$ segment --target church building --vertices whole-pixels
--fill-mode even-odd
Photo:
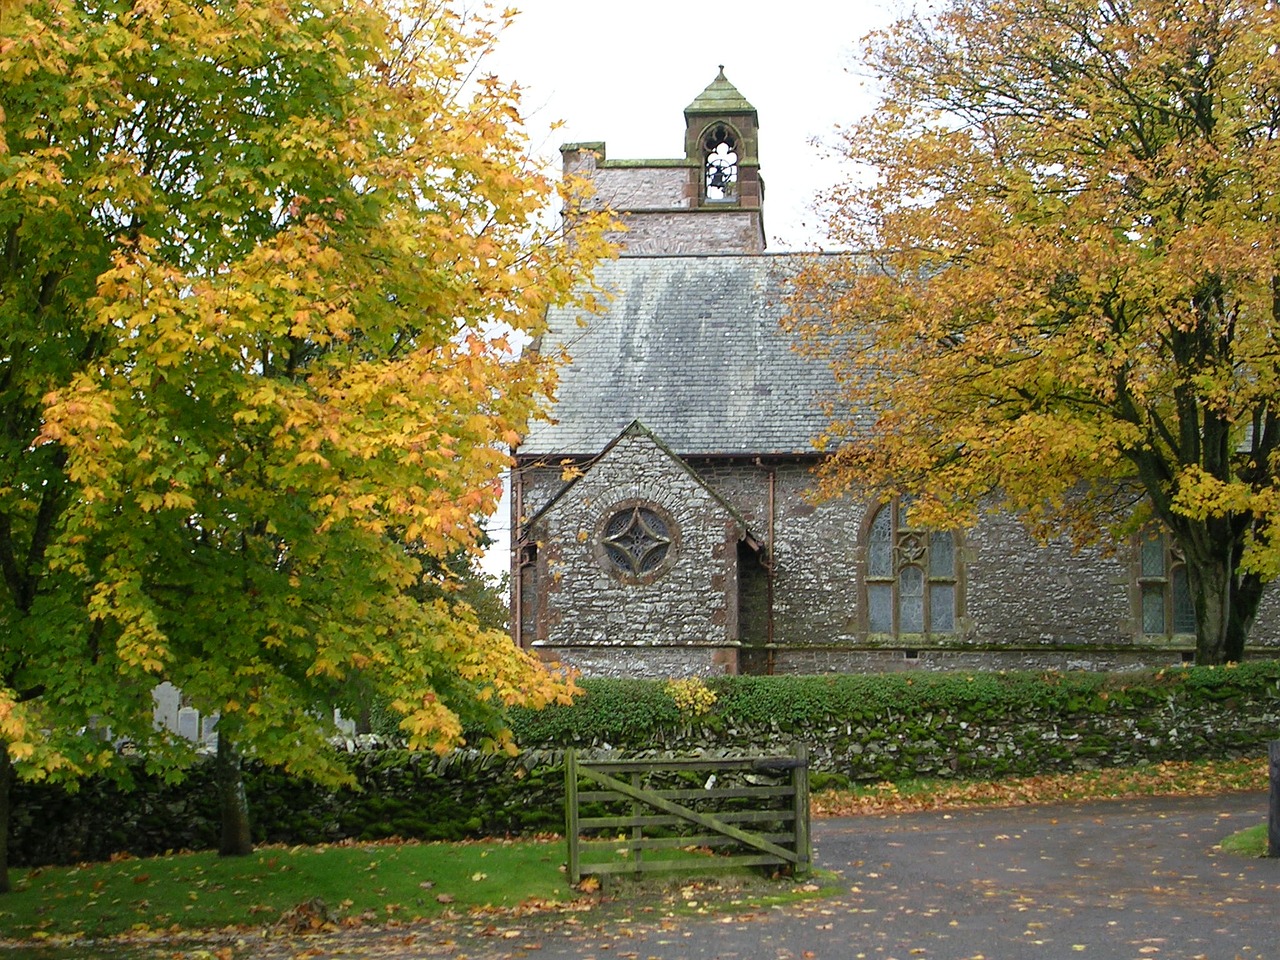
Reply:
[[[685,110],[685,156],[671,159],[610,159],[603,142],[562,146],[565,174],[591,178],[596,198],[624,223],[618,259],[600,265],[595,280],[609,294],[602,313],[554,309],[539,349],[568,353],[551,422],[537,423],[517,450],[512,483],[512,628],[519,645],[593,676],[679,676],[742,673],[869,672],[902,669],[1118,669],[1191,660],[1194,626],[1181,560],[1161,535],[1106,551],[1075,552],[1067,542],[1038,545],[1013,517],[993,513],[969,530],[942,532],[914,529],[902,505],[849,496],[818,504],[807,498],[820,457],[812,442],[828,425],[822,402],[835,394],[828,367],[801,355],[781,325],[787,284],[800,255],[766,253],[757,113],[722,71]],[[1251,647],[1280,651],[1272,597],[1261,610]]]

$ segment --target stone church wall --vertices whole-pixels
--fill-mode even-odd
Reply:
[[[1055,541],[1043,546],[1035,542],[1015,519],[1006,515],[986,513],[978,525],[966,532],[963,553],[966,574],[965,611],[966,633],[981,644],[1068,648],[1094,644],[1133,644],[1140,628],[1130,601],[1129,574],[1131,552],[1124,549],[1109,557],[1096,548],[1074,551],[1068,541]]]
[[[580,177],[591,181],[593,190],[585,205],[591,208],[636,209],[686,209],[692,207],[696,191],[697,164],[683,161],[652,162],[638,161],[610,162],[604,159],[605,144],[601,143],[569,144],[561,148],[565,176]]]
[[[620,245],[623,255],[729,253],[761,253],[764,247],[758,189],[753,201],[743,205],[697,206],[699,166],[681,161],[625,161],[619,164],[600,159],[605,144],[574,144],[562,149],[565,173],[591,179],[594,192],[584,205],[594,209],[608,208],[618,211],[627,229],[609,238]]]
[[[563,467],[557,466],[525,466],[520,468],[523,506],[523,516],[513,516],[512,530],[518,529],[527,519],[532,517],[567,485]]]
[[[678,213],[646,213],[628,212],[623,218],[629,230],[619,239],[625,244],[625,255],[660,254],[747,253],[761,253],[759,211],[729,209],[706,211],[701,210],[682,215]]]
[[[694,190],[691,168],[685,166],[647,167],[604,167],[596,170],[594,177],[596,196],[602,204],[620,210],[672,208],[682,209],[691,207]]]
[[[870,504],[847,500],[813,505],[804,496],[813,483],[810,464],[759,465],[698,463],[700,474],[742,513],[754,535],[768,537],[769,471],[775,470],[773,537],[774,590],[772,638],[776,648],[771,657],[744,655],[744,662],[765,665],[775,673],[874,672],[902,669],[1124,669],[1181,662],[1183,649],[1141,634],[1131,550],[1073,549],[1067,541],[1038,544],[1013,517],[993,511],[959,537],[962,600],[958,634],[933,640],[868,637],[863,591],[865,532]],[[1265,599],[1249,646],[1256,649],[1280,646],[1280,595],[1273,589]],[[743,636],[754,635],[744,622]]]
[[[735,555],[733,525],[721,502],[645,437],[626,438],[569,490],[539,526],[538,576],[547,584],[542,607],[524,639],[593,676],[686,676],[738,671],[764,673],[882,672],[895,670],[1064,669],[1119,670],[1181,662],[1186,646],[1142,636],[1131,549],[1074,551],[1068,542],[1038,544],[1013,517],[992,512],[958,538],[962,602],[956,634],[933,638],[868,636],[862,584],[869,505],[849,500],[814,505],[804,498],[813,481],[809,462],[764,464],[708,460],[691,462],[699,477],[733,507],[756,539],[773,538],[772,617],[764,573],[752,580]],[[667,509],[681,531],[680,560],[666,575],[648,584],[624,584],[605,571],[593,550],[597,523],[617,502],[649,500]],[[524,473],[526,516],[533,514],[566,486],[558,467],[530,468]],[[1272,589],[1264,600],[1250,648],[1280,648],[1280,596]],[[735,604],[740,574],[748,594]],[[769,517],[771,474],[774,516]]]

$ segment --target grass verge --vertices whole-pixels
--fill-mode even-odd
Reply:
[[[16,891],[0,899],[0,940],[60,943],[114,938],[141,939],[234,929],[300,933],[473,915],[528,919],[541,914],[588,909],[604,900],[593,878],[575,891],[563,871],[564,842],[558,841],[489,841],[454,843],[381,842],[311,847],[265,847],[246,858],[220,858],[213,852],[185,853],[149,859],[120,858],[107,862],[35,869],[17,877]],[[829,878],[802,883],[781,883],[745,871],[710,880],[682,874],[653,874],[644,883],[610,880],[606,898],[627,908],[661,909],[664,914],[750,909],[819,896],[833,887]]]
[[[0,899],[0,931],[12,939],[99,938],[135,933],[280,925],[296,931],[330,926],[430,918],[479,907],[552,909],[576,896],[560,869],[564,853],[562,842],[496,841],[471,843],[387,843],[260,849],[247,858],[220,858],[213,852],[187,853],[148,859],[123,859],[64,868],[41,868],[16,877],[16,891]]]
[[[1268,856],[1268,824],[1264,822],[1255,826],[1237,832],[1222,840],[1221,847],[1224,851],[1241,856],[1260,858]]]

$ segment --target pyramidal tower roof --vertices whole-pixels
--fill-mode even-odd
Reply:
[[[724,66],[720,64],[718,76],[705,89],[684,111],[686,116],[701,114],[756,114],[756,109],[733,85],[724,75]]]

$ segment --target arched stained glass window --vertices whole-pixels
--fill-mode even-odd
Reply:
[[[897,502],[878,509],[869,527],[866,546],[866,580],[868,628],[871,633],[908,634],[952,633],[956,630],[958,594],[958,563],[955,537],[951,532],[916,529],[908,525],[906,504]]]
[[[1195,634],[1195,612],[1188,583],[1185,563],[1168,535],[1161,530],[1151,529],[1140,540],[1138,554],[1138,590],[1142,631],[1143,635],[1160,635]]]

